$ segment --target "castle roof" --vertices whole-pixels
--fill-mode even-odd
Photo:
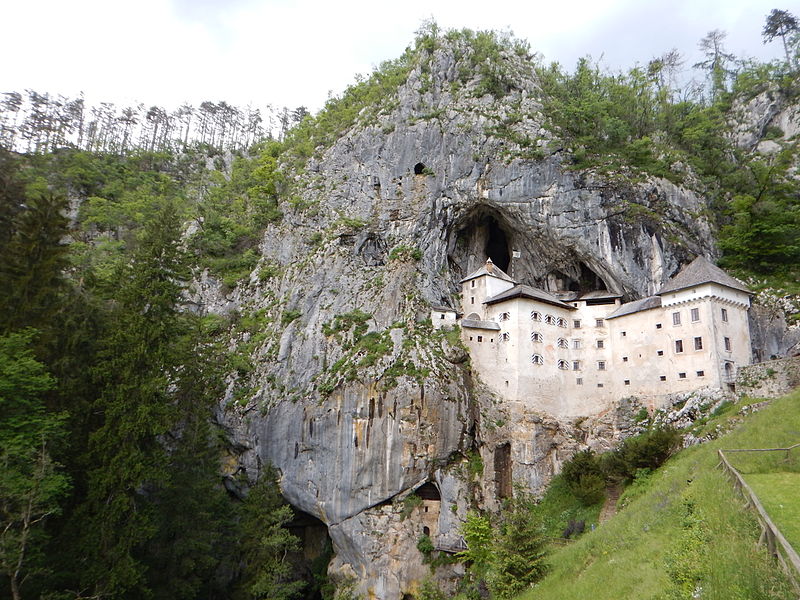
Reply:
[[[606,318],[607,320],[655,308],[661,307],[661,298],[658,296],[651,296],[624,304]]]
[[[470,280],[484,275],[488,275],[514,283],[517,283],[512,278],[492,262],[490,257],[483,266],[466,277],[459,282],[463,283]]]
[[[494,330],[498,331],[501,329],[499,324],[493,321],[487,321],[472,319],[468,319],[466,318],[461,320],[461,326],[464,328],[470,328],[479,329]]]
[[[677,291],[707,283],[716,283],[737,290],[751,294],[747,287],[726,273],[701,255],[686,266],[663,286],[658,295]]]
[[[530,286],[522,284],[518,284],[513,287],[494,296],[485,300],[484,304],[489,305],[519,297],[532,299],[571,310],[575,310],[573,306],[568,305],[546,291],[534,288]]]

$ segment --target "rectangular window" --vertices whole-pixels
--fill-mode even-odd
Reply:
[[[679,378],[681,379],[685,379],[686,377],[686,373],[684,372],[680,372],[679,374]]]
[[[724,348],[725,350],[730,352],[731,350],[731,341],[729,337],[724,337]]]
[[[475,286],[475,282],[474,278],[471,282],[471,287],[474,288]]]
[[[657,353],[658,356],[663,356],[664,352],[663,350],[658,350]]]
[[[470,336],[469,339],[471,341],[473,341],[473,336]]]
[[[626,380],[628,379],[624,380],[624,385],[630,385],[630,380]]]
[[[721,318],[723,322],[728,322],[728,312],[726,308],[721,308]]]
[[[702,350],[703,346],[702,337],[695,337],[694,340],[694,346],[695,350]]]
[[[475,302],[475,298],[473,297],[471,297],[471,304],[474,304]]]
[[[598,360],[597,365],[598,370],[605,370],[606,368],[606,362],[604,361],[599,361]]]
[[[580,349],[581,347],[581,340],[579,339],[574,339],[573,342],[573,348],[576,349]]]
[[[662,324],[661,323],[657,323],[656,325],[656,329],[660,329],[662,328]]]
[[[662,376],[664,375],[660,376],[660,381],[666,381],[666,376]]]
[[[598,339],[596,343],[598,349],[599,348],[604,348],[604,340],[602,339]]]
[[[683,348],[683,344],[682,340],[675,340],[675,352],[677,353],[681,353],[685,350]]]
[[[681,319],[680,312],[673,312],[672,315],[673,325],[680,325],[681,323]]]
[[[694,322],[698,322],[700,319],[699,312],[699,308],[692,308],[691,311],[691,321]]]
[[[621,332],[621,337],[626,337],[626,332],[624,331]]]
[[[583,379],[581,378],[576,378],[576,384],[578,385],[582,385],[583,383]]]
[[[581,328],[581,321],[579,320],[573,320],[573,327],[577,329],[577,328]]]
[[[597,386],[599,388],[603,388],[604,386],[604,384],[602,383],[598,383]]]
[[[580,369],[580,361],[573,361],[573,370],[575,371],[579,371]]]
[[[441,314],[440,317],[440,319],[445,319],[445,314]]]
[[[623,362],[628,362],[628,358],[629,357],[625,356],[622,358]]]
[[[602,319],[596,319],[596,327],[604,327],[604,320]]]
[[[697,377],[703,377],[704,375],[704,371],[702,370],[697,370],[696,373]]]
[[[478,337],[477,335],[477,340],[478,342],[482,342],[483,341],[483,337],[479,335]]]

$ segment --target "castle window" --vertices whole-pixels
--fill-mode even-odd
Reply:
[[[622,331],[621,333],[621,337],[626,337],[626,331]]]
[[[563,338],[558,338],[557,342],[557,346],[560,348],[565,348],[565,349],[569,347],[569,344],[567,340]]]
[[[510,340],[510,333],[506,332],[503,332],[501,336],[501,341],[506,342]]]
[[[576,378],[576,384],[579,385],[583,385],[583,379],[581,378]]]
[[[558,368],[561,370],[569,370],[569,365],[567,361],[565,360],[559,360],[557,364]]]
[[[662,375],[661,377],[660,375],[660,381],[666,381],[666,376]]]
[[[704,377],[704,371],[702,370],[698,370],[700,371],[696,371],[697,378],[698,377]]]
[[[577,329],[577,328],[581,328],[581,321],[579,320],[573,320],[573,327]]]
[[[690,312],[691,312],[691,321],[694,322],[698,322],[700,319],[699,312],[699,308],[692,308]]]
[[[702,350],[703,346],[702,337],[695,337],[694,340],[694,346],[695,350]]]
[[[686,379],[686,374],[685,372],[681,372],[677,375],[679,375],[679,379]]]
[[[598,339],[596,342],[596,347],[601,349],[604,348],[604,340],[602,339]]]
[[[544,322],[547,324],[554,325],[555,323],[555,317],[547,313],[544,317]]]
[[[625,381],[624,379],[624,385],[630,385],[630,380],[626,379]]]
[[[604,386],[604,384],[602,383],[598,383],[597,386],[599,388],[603,388]]]
[[[580,361],[573,361],[572,366],[573,364],[573,371],[579,371],[580,369]]]
[[[510,313],[508,312],[504,312],[500,314],[499,319],[501,321],[506,321],[510,320]]]
[[[661,323],[657,323],[656,325],[656,329],[660,329],[662,328],[662,324]]]
[[[604,320],[602,319],[596,319],[596,327],[604,327]]]
[[[557,321],[558,328],[559,327],[565,328],[567,327],[567,323],[566,319],[562,318],[558,318]]]
[[[681,353],[685,350],[683,348],[683,344],[682,340],[675,340],[675,352],[677,353]]]
[[[723,322],[728,322],[728,312],[726,308],[721,308],[721,318]]]
[[[536,311],[532,311],[530,315],[531,316],[531,320],[536,321],[541,321],[542,319],[541,313],[540,313]]]
[[[628,362],[628,358],[629,357],[626,356],[622,357],[623,362]]]
[[[469,340],[472,341],[473,341],[473,336],[469,336]]]
[[[440,319],[445,319],[445,314],[441,313],[443,314],[440,314]]]
[[[538,354],[533,354],[531,358],[531,360],[532,364],[537,365],[543,365],[544,363],[542,355]]]
[[[663,356],[664,352],[663,350],[658,350],[657,353],[658,356]]]
[[[471,297],[471,304],[474,304],[475,302],[475,298],[473,297]]]
[[[597,368],[602,371],[606,370],[606,361],[598,361],[597,364]]]
[[[673,325],[680,325],[681,323],[681,319],[680,312],[674,312],[673,314],[672,312],[672,317]]]
[[[475,283],[476,283],[474,279],[471,282],[471,287],[473,288],[475,287]]]
[[[729,337],[724,337],[724,349],[729,352],[731,351],[731,341]]]
[[[539,332],[532,332],[530,337],[532,342],[539,342],[539,343],[543,341],[543,337],[542,336]]]
[[[482,342],[483,341],[483,337],[479,335],[478,337],[477,335],[477,340],[478,342]]]
[[[574,339],[573,342],[573,348],[576,349],[580,349],[581,347],[581,340],[579,339]]]

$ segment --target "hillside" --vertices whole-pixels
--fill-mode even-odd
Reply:
[[[431,308],[459,309],[462,279],[489,259],[540,290],[602,290],[625,301],[648,297],[698,255],[748,280],[758,294],[752,313],[753,353],[759,359],[786,355],[800,338],[797,278],[800,261],[800,208],[797,191],[798,75],[791,64],[742,64],[736,77],[712,77],[702,92],[681,94],[658,63],[621,74],[606,74],[586,59],[572,71],[540,64],[525,41],[496,32],[444,31],[428,23],[402,56],[377,68],[284,134],[232,152],[204,143],[181,145],[171,136],[128,154],[94,153],[67,146],[42,154],[0,153],[0,400],[0,434],[9,475],[2,482],[13,541],[0,544],[5,580],[24,587],[22,598],[53,594],[115,598],[232,598],[356,596],[393,600],[418,594],[427,578],[454,594],[463,578],[463,527],[471,515],[502,514],[515,488],[538,495],[578,450],[606,451],[642,429],[652,398],[625,397],[576,417],[556,417],[537,406],[535,388],[523,402],[504,402],[480,380],[458,330],[433,329]],[[664,482],[665,533],[683,506]],[[643,508],[625,511],[599,531],[613,531],[632,514],[654,531]],[[700,448],[686,452],[700,461],[682,473],[700,472],[706,456]],[[32,510],[40,519],[39,536],[28,537]],[[666,577],[653,557],[652,575],[664,587]],[[579,552],[593,537],[588,536],[565,553]]]
[[[783,447],[797,443],[800,424],[800,392],[795,392],[746,417],[733,431],[711,442],[683,450],[649,478],[628,489],[620,501],[624,508],[613,518],[572,544],[556,551],[549,558],[552,570],[531,593],[521,596],[528,599],[573,598],[728,598],[769,599],[797,597],[776,562],[768,558],[765,548],[755,546],[760,530],[753,516],[718,465],[717,449]]]

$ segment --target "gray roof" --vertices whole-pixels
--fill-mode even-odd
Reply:
[[[440,312],[457,312],[457,310],[453,308],[445,306],[439,305],[433,305],[432,307],[431,305],[432,310]]]
[[[751,293],[746,286],[726,273],[701,255],[685,267],[663,286],[658,295],[681,290],[707,283],[715,283],[750,294]]]
[[[576,310],[571,306],[566,304],[546,291],[538,289],[523,284],[519,284],[486,300],[484,304],[493,304],[514,298],[520,297],[532,299],[571,310]]]
[[[483,266],[466,277],[459,282],[462,283],[474,279],[483,275],[488,275],[514,283],[517,283],[512,278],[493,263],[489,257]]]
[[[468,319],[461,319],[461,326],[465,328],[483,329],[500,331],[500,325],[493,321],[484,321]]]
[[[578,300],[597,299],[621,298],[623,294],[619,294],[605,290],[599,290],[597,291],[592,291],[578,295]]]
[[[621,305],[618,309],[608,316],[606,319],[610,319],[651,309],[661,307],[661,298],[658,296],[651,296]]]

